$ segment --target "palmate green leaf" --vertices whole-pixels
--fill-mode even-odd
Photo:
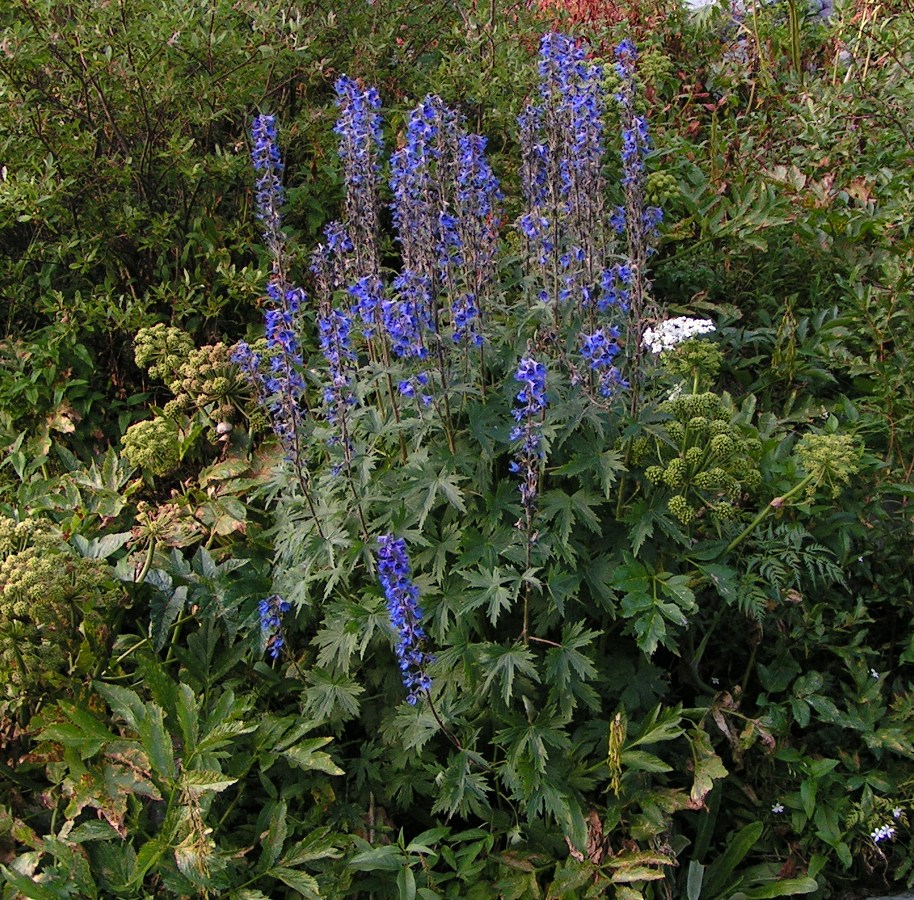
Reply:
[[[612,586],[615,569],[615,560],[608,554],[596,554],[591,560],[581,565],[580,570],[592,595],[600,604],[600,608],[605,611],[615,613],[616,593]]]
[[[485,816],[489,807],[487,796],[490,790],[482,764],[467,751],[463,750],[452,755],[447,766],[436,778],[438,793],[432,810],[433,814],[443,812],[449,815],[466,816],[470,815]]]
[[[504,571],[498,567],[489,570],[481,569],[460,573],[469,587],[461,611],[467,612],[486,605],[488,618],[494,627],[501,612],[509,610],[515,603],[521,587],[521,577],[513,570]]]
[[[558,488],[544,492],[541,502],[541,514],[544,521],[551,523],[549,530],[557,534],[562,544],[567,544],[575,524],[580,523],[593,532],[600,534],[602,526],[599,519],[593,511],[592,507],[599,506],[604,502],[603,498],[582,489],[570,495]]]
[[[456,521],[441,525],[441,529],[430,534],[426,531],[425,536],[428,541],[428,546],[421,549],[413,558],[416,568],[421,570],[430,571],[436,584],[440,584],[450,568],[448,556],[456,558],[460,553],[464,535],[464,521]]]
[[[519,716],[513,717],[513,724],[495,733],[494,740],[504,747],[508,759],[515,768],[527,768],[540,774],[545,774],[549,755],[549,748],[566,752],[570,745],[570,740],[564,729],[566,720],[553,709],[544,709],[539,712],[529,721]],[[524,762],[529,763],[529,767],[523,766]]]
[[[627,512],[624,516],[624,521],[629,529],[630,550],[633,556],[637,556],[646,540],[653,537],[655,523],[657,519],[657,512],[645,499],[639,499],[631,503]]]
[[[599,461],[602,488],[606,500],[611,500],[613,493],[613,489],[620,475],[627,471],[622,454],[619,450],[609,449],[600,454]]]
[[[307,673],[308,687],[305,692],[305,701],[308,712],[318,724],[328,721],[344,721],[356,717],[359,712],[359,696],[364,692],[364,688],[351,678],[343,674],[334,674],[316,666]]]
[[[548,649],[546,656],[546,680],[560,691],[567,691],[574,680],[586,681],[597,677],[597,670],[592,660],[580,651],[591,644],[599,636],[599,632],[592,630],[585,630],[585,622],[582,620],[574,623],[566,623],[563,627],[561,646]]]
[[[548,592],[549,597],[553,601],[560,616],[565,616],[566,602],[576,600],[580,595],[582,577],[578,571],[569,571],[564,565],[556,564],[549,567],[543,580],[544,587]]]
[[[318,655],[318,664],[323,667],[339,670],[345,674],[349,673],[353,655],[363,657],[372,639],[377,633],[390,634],[389,617],[382,598],[376,594],[367,594],[357,603],[339,601],[328,606],[323,625],[313,639],[320,649]]]
[[[502,701],[509,706],[513,693],[515,676],[519,675],[526,677],[539,684],[540,680],[531,648],[522,644],[518,643],[510,647],[492,644],[484,644],[479,655],[480,666],[486,674],[483,684],[483,693],[487,694],[497,679],[500,683]]]
[[[460,513],[466,513],[466,506],[460,484],[465,478],[444,469],[435,472],[428,463],[413,474],[411,472],[410,487],[404,498],[410,508],[420,507],[417,526],[421,530],[429,514],[439,501],[439,496]]]
[[[540,803],[547,814],[552,816],[566,838],[582,853],[587,851],[588,829],[587,823],[578,798],[567,790],[565,775],[556,771],[550,773],[540,781],[538,789],[529,799],[527,805],[528,814],[539,808]]]

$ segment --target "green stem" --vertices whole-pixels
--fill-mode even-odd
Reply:
[[[793,497],[806,487],[813,479],[813,474],[808,474],[793,488],[785,494],[774,499],[758,513],[751,523],[735,538],[728,545],[721,555],[727,554],[733,551],[741,542],[747,538],[772,510],[781,508]]]
[[[144,563],[140,571],[135,578],[134,584],[138,585],[144,582],[151,568],[156,547],[156,542],[155,538],[151,536]]]

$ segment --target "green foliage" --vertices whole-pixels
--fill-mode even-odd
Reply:
[[[303,428],[300,472],[288,469],[229,354],[233,339],[252,323],[267,272],[251,220],[247,124],[264,107],[282,120],[293,271],[343,198],[331,129],[330,82],[345,71],[381,88],[395,145],[409,105],[435,89],[484,134],[506,190],[509,220],[519,211],[515,116],[535,89],[531,12],[482,3],[405,6],[381,0],[337,10],[257,4],[13,4],[0,13],[5,35],[0,61],[0,291],[6,300],[0,349],[0,676],[5,692],[0,709],[0,845],[5,896],[145,896],[475,898],[759,899],[912,883],[914,667],[911,489],[910,133],[912,30],[910,9],[839,10],[830,27],[801,20],[793,3],[746,17],[744,60],[722,45],[723,9],[690,19],[679,10],[652,29],[642,71],[655,146],[645,192],[668,216],[651,268],[654,294],[671,312],[714,317],[715,339],[686,342],[643,369],[633,403],[599,401],[568,369],[580,322],[556,323],[533,303],[510,226],[485,351],[432,375],[435,404],[393,400],[392,384],[419,371],[362,352],[348,425],[351,457],[318,414]],[[387,611],[374,570],[375,534],[405,537],[434,658],[430,698],[405,704]],[[517,355],[551,358],[536,528],[524,530],[509,437]],[[279,658],[265,657],[258,601],[278,590],[289,603]],[[301,319],[308,397],[317,411],[327,375],[309,311]],[[582,25],[606,48],[623,34],[611,21]],[[662,11],[639,7],[631,21],[648,30]],[[398,245],[384,239],[384,266],[396,266]]]

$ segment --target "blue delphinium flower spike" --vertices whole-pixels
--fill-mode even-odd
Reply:
[[[259,608],[261,630],[266,642],[267,653],[274,659],[279,657],[285,644],[282,628],[282,618],[285,613],[289,612],[291,608],[290,604],[275,594],[260,601]]]
[[[387,603],[391,623],[398,636],[395,650],[399,660],[404,685],[408,689],[407,702],[414,705],[422,694],[430,690],[431,682],[427,670],[434,658],[423,648],[428,638],[421,623],[422,611],[419,605],[419,590],[412,580],[410,563],[407,554],[405,541],[388,534],[379,537],[377,561],[379,578]]]
[[[510,465],[510,470],[521,477],[520,491],[522,504],[529,519],[536,507],[541,463],[544,456],[542,445],[542,421],[547,404],[546,387],[547,370],[546,365],[531,358],[521,358],[514,377],[523,386],[516,396],[516,404],[513,414],[516,424],[510,434],[510,440],[521,442],[515,458]]]

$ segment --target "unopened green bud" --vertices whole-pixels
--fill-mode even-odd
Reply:
[[[695,511],[682,494],[672,496],[668,502],[668,510],[681,524],[686,525],[690,524],[695,518]]]
[[[686,470],[686,464],[684,460],[678,457],[671,460],[667,465],[663,475],[663,481],[670,487],[677,488],[682,486]]]
[[[655,486],[664,480],[664,471],[663,467],[656,465],[652,465],[646,469],[645,474],[646,479]]]

